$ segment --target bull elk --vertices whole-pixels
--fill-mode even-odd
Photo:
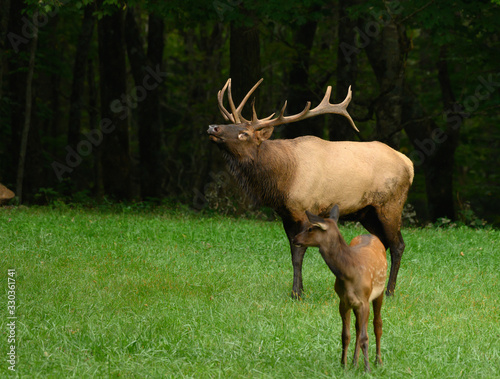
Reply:
[[[350,87],[345,101],[338,104],[330,104],[331,87],[329,86],[323,99],[317,107],[311,109],[311,102],[307,103],[303,111],[295,115],[285,116],[286,102],[278,115],[259,119],[253,105],[251,121],[241,116],[244,105],[263,79],[256,83],[236,108],[231,93],[231,78],[218,94],[218,106],[224,118],[230,124],[210,125],[207,132],[211,141],[215,142],[222,151],[230,170],[243,189],[252,197],[264,205],[272,207],[282,219],[283,225],[290,244],[294,276],[292,292],[292,297],[300,297],[303,290],[302,263],[306,248],[294,246],[292,242],[306,221],[305,210],[325,217],[336,203],[340,207],[342,219],[359,220],[367,230],[378,237],[391,254],[391,267],[387,290],[388,295],[393,294],[402,256],[405,246],[400,230],[402,210],[414,175],[412,161],[399,152],[380,142],[327,141],[313,136],[306,136],[293,139],[283,139],[270,140],[275,126],[291,123],[327,113],[339,114],[346,117],[354,129],[358,131],[347,110],[352,94]],[[223,98],[227,89],[230,112],[225,108]]]
[[[309,223],[304,226],[304,230],[294,238],[293,244],[299,247],[306,246],[317,246],[324,260],[336,277],[335,290],[340,299],[339,310],[342,320],[342,351],[341,362],[345,367],[347,363],[347,351],[350,340],[350,320],[351,308],[354,312],[356,319],[356,338],[353,365],[357,366],[359,355],[361,348],[364,356],[365,370],[370,372],[368,354],[368,338],[367,329],[369,318],[369,302],[373,303],[374,316],[373,323],[376,340],[376,363],[382,365],[381,352],[382,320],[381,315],[387,267],[385,247],[377,237],[372,235],[363,235],[355,237],[348,246],[338,228],[337,224],[339,213],[339,209],[336,204],[331,210],[329,219],[324,219],[311,213],[306,212]]]

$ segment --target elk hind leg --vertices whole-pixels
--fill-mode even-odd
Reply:
[[[402,207],[394,203],[392,204],[386,204],[382,207],[372,208],[367,212],[361,221],[364,227],[371,233],[378,237],[384,245],[386,249],[390,249],[391,261],[391,265],[389,279],[387,286],[386,295],[391,296],[394,294],[398,272],[400,267],[402,256],[405,248],[405,244],[400,231],[401,225],[401,219]]]
[[[387,205],[382,209],[378,209],[378,217],[382,225],[384,231],[385,239],[382,241],[385,247],[390,249],[391,261],[391,265],[388,283],[386,293],[387,296],[391,296],[394,294],[398,272],[400,267],[402,256],[405,248],[405,244],[400,230],[401,228],[401,219],[402,207],[395,204],[391,206]]]

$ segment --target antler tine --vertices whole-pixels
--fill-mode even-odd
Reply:
[[[261,78],[252,88],[247,94],[241,102],[239,106],[237,107],[237,111],[241,116],[241,112],[244,106],[249,98],[252,94],[262,82],[263,80],[263,78]]]
[[[240,119],[240,115],[239,115],[232,98],[231,85],[231,79],[228,79],[229,86],[228,87],[228,99],[231,110],[234,120],[235,123],[241,123]]]
[[[226,121],[229,121],[235,123],[250,123],[250,121],[244,118],[241,113],[244,106],[252,94],[262,82],[263,78],[258,81],[246,95],[241,102],[238,107],[235,106],[234,101],[232,97],[231,78],[229,78],[223,88],[223,89],[218,92],[218,104],[222,114]],[[223,105],[223,99],[226,88],[228,91],[228,100],[231,111],[230,113]],[[256,121],[258,119],[256,115],[254,105],[253,110],[254,114],[253,117]],[[268,120],[271,116],[269,117],[262,120]]]
[[[352,95],[351,86],[349,86],[348,92],[346,97],[342,103],[336,104],[331,104],[330,99],[332,87],[328,86],[324,97],[318,106],[311,110],[307,116],[307,118],[322,114],[329,113],[334,113],[342,115],[347,118],[350,122],[351,125],[358,133],[359,131],[351,117],[347,111],[347,107],[352,99]]]
[[[218,105],[221,112],[225,120],[228,121],[235,122],[234,118],[231,114],[231,113],[227,111],[223,104],[223,100],[224,94],[227,88],[230,83],[230,79],[228,79],[228,80],[222,89],[218,91],[218,97],[217,95],[218,101]]]
[[[285,101],[285,103],[280,113],[280,116],[276,119],[278,120],[279,119],[287,123],[291,122],[298,121],[304,118],[307,118],[306,114],[309,112],[311,106],[311,102],[307,102],[305,108],[299,113],[295,115],[286,117],[283,117],[284,111],[287,105],[287,101]]]
[[[287,100],[285,100],[284,104],[280,112],[280,116],[279,114],[278,119],[283,119],[285,108],[286,110],[287,104]]]
[[[282,124],[290,123],[304,119],[310,117],[306,114],[308,114],[311,104],[310,102],[307,102],[305,108],[299,113],[295,115],[285,117],[284,113],[287,106],[287,102],[286,100],[281,110],[279,115],[275,119],[271,119],[274,115],[274,113],[270,116],[264,119],[260,120],[256,123],[252,123],[255,129],[261,129],[265,127],[281,125]]]
[[[255,123],[258,121],[258,117],[256,113],[255,106],[255,97],[252,102],[252,121],[250,122]]]
[[[261,122],[267,121],[271,119],[275,114],[276,113],[273,113],[269,116],[265,118],[259,120],[255,110],[255,100],[252,104],[252,119],[251,124],[253,125],[257,125]]]
[[[255,108],[255,98],[252,102],[252,119],[251,124],[254,125],[258,124],[258,123],[270,120],[275,114],[276,113],[273,113],[269,116],[265,118],[261,119],[258,119]]]

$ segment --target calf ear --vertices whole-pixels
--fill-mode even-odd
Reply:
[[[336,205],[331,209],[329,218],[335,220],[333,221],[338,222],[339,216],[339,209],[338,205]]]
[[[327,224],[322,217],[315,215],[307,211],[306,210],[306,214],[312,226],[317,227],[323,230],[327,230],[328,225]]]
[[[255,131],[255,134],[258,140],[262,142],[270,138],[273,132],[274,128],[275,127],[269,126],[259,130]]]
[[[327,230],[328,226],[324,221],[321,222],[313,223],[312,226],[315,227],[319,228],[325,231]]]

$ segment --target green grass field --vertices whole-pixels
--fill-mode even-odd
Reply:
[[[309,249],[304,262],[305,295],[301,301],[291,300],[292,270],[288,245],[280,223],[197,215],[188,211],[155,210],[150,213],[123,207],[116,211],[59,208],[0,209],[1,311],[0,376],[39,377],[194,377],[198,378],[229,377],[297,378],[352,377],[363,375],[363,365],[345,370],[340,365],[341,344],[340,340],[341,324],[333,277],[316,249]],[[448,229],[404,229],[406,245],[395,296],[386,300],[383,307],[382,368],[374,365],[374,335],[370,324],[370,359],[373,378],[415,377],[420,378],[500,378],[500,230]],[[16,373],[9,371],[8,269],[15,269]],[[341,228],[347,241],[365,230],[350,226]],[[354,346],[352,339],[349,354],[351,360]]]

